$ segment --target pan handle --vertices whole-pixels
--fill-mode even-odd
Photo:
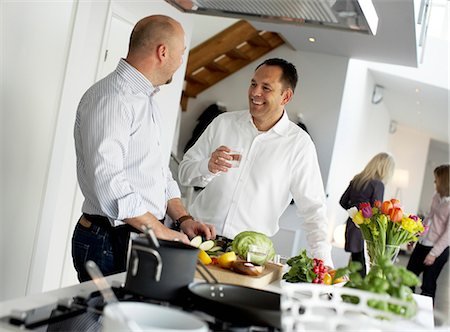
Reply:
[[[207,283],[218,283],[218,280],[200,260],[197,260],[197,264],[198,262],[196,269],[197,271]]]

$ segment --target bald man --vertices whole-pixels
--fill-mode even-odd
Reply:
[[[72,240],[72,253],[74,265],[80,282],[91,279],[84,268],[87,260],[94,260],[105,275],[121,272],[126,269],[126,255],[130,230],[139,231],[144,226],[151,226],[158,238],[171,240],[176,239],[188,243],[189,239],[199,234],[210,240],[216,236],[214,226],[202,223],[191,217],[180,200],[180,190],[164,160],[164,152],[161,145],[161,115],[154,98],[160,86],[171,82],[173,74],[180,67],[185,49],[184,30],[178,22],[168,16],[154,15],[140,20],[133,29],[126,59],[121,59],[115,71],[89,88],[79,103],[74,129],[78,182],[85,199],[82,208],[82,215],[75,228]],[[178,231],[167,228],[162,224],[167,213],[175,221]]]

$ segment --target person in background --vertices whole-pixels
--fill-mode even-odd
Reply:
[[[80,187],[85,199],[82,208],[82,215],[74,230],[72,241],[72,257],[80,282],[91,279],[85,269],[85,262],[93,259],[105,276],[126,270],[126,255],[130,230],[139,231],[146,227],[151,227],[158,238],[170,240],[176,239],[188,243],[188,238],[202,233],[207,239],[216,237],[214,226],[201,223],[190,216],[180,200],[180,190],[164,160],[161,142],[161,113],[154,99],[159,90],[159,86],[170,83],[175,72],[181,65],[185,47],[184,30],[178,22],[168,16],[154,15],[140,20],[133,29],[126,59],[121,59],[115,71],[89,88],[80,101],[75,120],[74,133],[77,163],[77,174]],[[167,212],[183,233],[165,227],[162,222]]]
[[[215,118],[191,149],[185,154],[179,169],[179,179],[183,185],[205,187],[196,198],[190,208],[193,215],[216,226],[218,233],[232,239],[240,232],[250,230],[260,232],[270,237],[277,233],[279,226],[279,219],[293,197],[297,205],[299,216],[303,218],[303,227],[307,234],[307,240],[313,256],[324,260],[325,264],[332,266],[331,247],[327,240],[328,221],[326,215],[325,195],[315,147],[309,135],[289,119],[285,107],[292,99],[298,78],[295,66],[283,59],[274,58],[266,60],[257,66],[248,88],[249,111],[238,111],[224,113]],[[229,152],[241,149],[240,156],[234,157]],[[240,160],[239,167],[232,167],[232,161]]]
[[[434,173],[436,192],[433,197],[429,213],[424,220],[424,225],[429,229],[419,239],[410,257],[407,268],[418,276],[423,272],[421,294],[432,297],[434,301],[437,285],[437,280],[444,266],[447,262],[449,257],[449,233],[450,211],[449,174],[449,163],[435,168]],[[415,243],[410,243],[408,247],[411,251]]]
[[[358,207],[360,203],[368,202],[373,206],[375,201],[383,201],[384,192],[385,186],[392,176],[395,168],[395,162],[392,155],[383,152],[378,154],[373,157],[361,172],[354,176],[349,185],[343,194],[340,200],[340,205],[347,210],[353,207]],[[349,217],[346,222],[345,241],[345,251],[351,253],[351,260],[361,262],[362,266],[360,273],[363,278],[366,274],[366,269],[364,253],[364,241],[360,230]]]

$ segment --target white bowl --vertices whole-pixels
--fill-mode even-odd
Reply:
[[[102,331],[106,332],[115,331],[147,331],[170,332],[180,331],[187,332],[207,332],[208,328],[205,322],[202,321],[193,315],[174,308],[164,307],[159,305],[137,302],[120,302],[104,306],[103,326]],[[125,316],[128,321],[120,319]]]

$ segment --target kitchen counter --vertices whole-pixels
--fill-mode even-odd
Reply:
[[[65,298],[70,299],[76,296],[88,296],[91,292],[96,291],[96,285],[91,281],[43,293],[31,295],[21,298],[0,302],[0,317],[6,316],[10,314],[12,310],[16,309],[23,310],[27,310],[55,303]],[[434,325],[432,298],[415,294],[414,296],[419,306],[419,313],[415,319],[421,322],[422,325],[430,328],[430,329],[434,327]],[[114,286],[118,286],[124,282],[125,278],[125,273],[121,273],[107,277],[108,282]],[[279,280],[266,286],[264,289],[279,293],[281,289]],[[0,322],[0,331],[22,331],[24,330]]]

